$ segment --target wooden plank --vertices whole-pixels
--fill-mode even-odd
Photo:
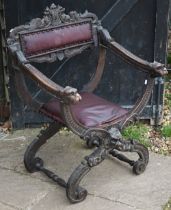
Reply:
[[[102,21],[102,25],[111,32],[122,20],[123,18],[127,16],[127,15],[137,3],[140,0],[118,0],[118,1],[113,4],[113,5],[103,17],[101,20]]]
[[[5,109],[6,100],[5,89],[5,80],[4,75],[5,77],[6,63],[6,58],[5,41],[5,27],[4,10],[4,1],[2,0],[0,0],[0,121],[3,121],[7,115]]]
[[[163,1],[159,0],[156,0],[157,7],[156,16],[155,38],[154,45],[154,60],[164,64],[168,63],[167,62],[167,49],[168,41],[167,43],[168,35],[168,29],[169,11],[169,7],[170,1],[168,0]],[[159,125],[161,124],[162,116],[162,108],[159,107],[163,107],[163,100],[164,100],[163,96],[164,86],[164,82],[162,78],[156,78],[156,80],[153,95],[154,95],[153,106],[154,114],[153,112],[154,122],[155,125]]]
[[[168,31],[169,9],[169,0],[161,1],[162,0],[157,0],[157,5],[156,22],[156,31],[155,35],[154,52],[154,60],[158,61],[159,62],[167,64],[166,63],[167,45]]]

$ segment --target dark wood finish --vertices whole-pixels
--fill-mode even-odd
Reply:
[[[143,71],[147,72],[153,76],[154,74],[155,78],[157,76],[163,76],[167,74],[168,73],[166,67],[165,69],[164,65],[155,61],[153,62],[155,63],[150,63],[144,60],[133,54],[129,51],[127,50],[119,44],[118,43],[113,41],[109,41],[107,44],[107,46],[111,49],[119,56],[127,62],[134,65],[139,68]]]
[[[42,105],[40,102],[32,98],[32,96],[27,87],[23,73],[20,71],[15,71],[15,78],[14,76],[15,80],[16,88],[20,98],[22,98],[23,101],[25,105],[27,105],[36,111],[40,111],[39,110]]]
[[[139,1],[132,6],[132,1],[125,1],[121,0],[118,9],[110,13],[110,18],[113,25],[116,21],[118,24],[114,28],[111,24],[112,35],[116,41],[135,54],[148,61],[153,61],[154,51],[154,42],[155,34],[161,34],[161,27],[164,31],[167,26],[167,22],[164,21],[161,26],[160,25],[156,31],[156,17],[158,16],[157,12],[163,13],[160,18],[161,20],[167,15],[167,11],[164,5],[170,0],[160,1],[160,6],[158,11],[157,6],[157,0],[149,0]],[[119,104],[129,109],[135,104],[136,100],[142,93],[142,87],[146,78],[145,74],[137,72],[135,74],[130,70],[135,68],[128,64],[126,64],[116,56],[108,52],[105,68],[106,70],[96,92],[99,95],[103,96],[107,99]],[[42,71],[56,82],[59,84],[63,84],[73,86],[76,84],[79,91],[89,79],[93,73],[92,69],[95,69],[95,60],[89,59],[94,54],[93,50],[91,53],[85,52],[73,59],[68,59],[51,65],[50,69],[47,65],[37,64],[36,67]],[[16,26],[23,24],[31,19],[42,16],[42,12],[45,7],[53,2],[53,0],[29,0],[31,1],[24,0],[20,2],[17,0],[7,0],[4,2],[5,6],[7,31]],[[23,105],[21,100],[20,102],[13,88],[10,89],[11,107],[11,117],[14,128],[26,127],[50,121],[46,118],[43,118],[27,107],[22,109]],[[86,9],[98,15],[98,19],[102,20],[116,4],[117,0],[105,0],[107,1],[89,0],[79,1],[65,0],[61,2],[58,0],[54,3],[61,4],[68,11],[76,10],[83,13]],[[140,118],[148,120],[155,117],[154,113],[158,95],[158,91],[153,91],[151,99],[143,111]],[[34,97],[44,102],[49,100],[49,95],[46,94],[28,80],[27,81],[30,91]],[[12,88],[14,79],[12,73],[10,76],[10,85]],[[127,8],[132,7],[127,13],[123,12],[126,4],[127,4]],[[108,21],[106,20],[102,25],[107,28]],[[159,97],[163,95],[163,86],[161,86],[161,91]],[[159,113],[160,115],[162,107],[160,99]],[[86,70],[86,60],[90,60],[87,65],[89,66]],[[167,40],[163,40],[163,45],[164,47]],[[84,72],[82,76],[80,76],[80,72]],[[124,18],[119,17],[124,14]],[[77,82],[78,77],[81,79]]]
[[[132,140],[128,141],[122,140],[120,130],[130,121],[134,119],[141,113],[148,101],[152,91],[155,77],[164,76],[167,72],[164,65],[155,61],[151,63],[137,56],[130,52],[113,40],[108,31],[104,29],[94,14],[87,12],[80,14],[74,11],[67,14],[64,13],[64,8],[52,4],[50,8],[46,9],[44,15],[43,19],[34,19],[27,25],[19,26],[12,30],[8,42],[10,55],[15,69],[18,80],[17,86],[20,90],[20,80],[23,90],[18,91],[25,102],[38,111],[43,112],[41,103],[33,100],[24,82],[21,72],[30,77],[39,86],[47,91],[54,96],[59,99],[60,106],[61,114],[63,119],[62,123],[58,122],[54,122],[33,141],[26,151],[24,161],[26,168],[29,172],[41,171],[61,186],[66,188],[67,198],[73,203],[82,202],[86,197],[87,191],[79,186],[80,180],[89,172],[91,168],[99,165],[109,154],[117,158],[133,167],[133,172],[138,175],[144,172],[149,160],[148,150],[142,145]],[[72,110],[73,104],[78,103],[82,100],[81,96],[75,88],[67,86],[65,88],[57,84],[42,73],[35,67],[29,63],[33,61],[31,57],[27,56],[25,49],[23,40],[19,39],[19,34],[24,32],[29,36],[33,33],[41,34],[44,29],[50,33],[54,26],[58,26],[61,31],[64,23],[68,22],[68,26],[75,25],[79,25],[80,19],[83,21],[89,19],[91,20],[92,36],[93,44],[91,47],[96,47],[100,48],[99,58],[97,68],[94,76],[83,90],[90,92],[95,90],[101,79],[105,63],[106,51],[108,49],[122,58],[126,62],[136,66],[138,70],[145,71],[148,75],[146,88],[142,97],[137,102],[131,111],[124,110],[118,118],[112,117],[101,124],[97,126],[89,126],[80,122]],[[89,156],[85,157],[83,162],[74,170],[67,183],[65,181],[43,166],[43,160],[36,156],[36,153],[41,146],[64,125],[88,143],[86,144],[91,147],[95,146],[97,147]],[[50,62],[69,57],[65,55],[76,55],[87,49],[91,50],[89,42],[85,44],[84,48],[77,43],[74,46],[74,50],[67,46],[63,50],[59,45],[60,55],[58,49],[54,53],[49,47],[49,51],[46,50],[46,54],[40,53],[38,57],[34,57],[34,61],[41,62]],[[129,160],[126,156],[116,153],[115,149],[122,152],[136,152],[139,156],[138,161]],[[48,109],[44,113],[48,116]],[[66,39],[71,39],[68,35]],[[102,100],[104,104],[107,101]],[[88,99],[88,103],[92,103]],[[82,111],[86,109],[83,104],[84,109]],[[103,115],[103,108],[101,110]],[[27,39],[27,45],[29,44]]]
[[[93,92],[97,87],[102,77],[104,69],[105,64],[106,52],[106,48],[105,48],[102,46],[100,46],[99,55],[98,63],[96,71],[89,83],[87,84],[83,87],[83,91],[89,92]]]

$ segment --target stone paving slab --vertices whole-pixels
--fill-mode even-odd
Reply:
[[[86,188],[89,193],[86,200],[84,202],[74,205],[70,204],[66,198],[64,189],[56,185],[40,173],[29,174],[25,169],[23,165],[23,155],[27,146],[33,137],[38,133],[38,129],[26,129],[23,131],[19,131],[15,132],[0,142],[0,210],[10,210],[14,209],[21,210],[61,210],[65,209],[74,210],[126,210],[161,210],[163,205],[165,204],[171,195],[171,157],[168,157],[151,153],[150,156],[150,161],[145,173],[139,176],[133,175],[130,167],[125,164],[111,158],[106,160],[98,166],[94,168],[82,182],[82,186]],[[91,150],[86,148],[84,142],[74,135],[66,132],[65,133],[61,133],[52,138],[41,150],[39,155],[44,159],[47,167],[66,179],[67,180],[74,169],[80,162],[84,156],[90,154]]]
[[[60,193],[55,191],[54,192],[50,192],[46,198],[41,202],[34,206],[32,210],[75,210],[135,210],[135,207],[130,206],[126,204],[107,199],[97,197],[93,195],[92,196],[90,195],[86,198],[85,202],[80,203],[76,204],[71,204],[67,202],[65,196],[64,198],[64,193]]]
[[[19,174],[13,171],[9,170],[0,169],[0,203],[1,203],[5,205],[10,206],[16,209],[22,209],[24,210],[31,209],[32,206],[36,204],[46,196],[54,186],[51,186],[51,184],[32,178],[30,176]]]
[[[15,207],[8,206],[8,204],[4,204],[0,203],[0,209],[3,210],[15,210]]]

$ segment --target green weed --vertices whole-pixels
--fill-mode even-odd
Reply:
[[[131,125],[124,129],[122,133],[123,137],[127,139],[132,139],[136,140],[147,147],[150,147],[151,145],[151,144],[148,138],[148,135],[150,128],[144,124],[140,123],[136,123],[136,124]]]
[[[163,210],[171,210],[171,197],[170,199],[166,205],[164,206]]]
[[[164,137],[171,137],[171,125],[166,125],[162,127],[161,132]]]
[[[171,54],[168,54],[167,61],[168,64],[171,64]]]

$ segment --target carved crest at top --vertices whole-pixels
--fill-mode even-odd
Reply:
[[[43,27],[48,26],[60,25],[60,24],[73,22],[81,20],[85,18],[90,18],[93,20],[91,21],[97,22],[98,20],[97,16],[94,14],[87,11],[86,10],[83,14],[79,13],[75,12],[77,11],[72,11],[67,14],[65,12],[65,8],[64,8],[59,5],[56,6],[54,3],[51,6],[46,8],[44,12],[44,16],[41,22],[43,26]]]
[[[43,14],[43,18],[37,18],[33,19],[27,24],[16,27],[10,31],[10,38],[14,38],[17,34],[19,32],[24,32],[39,29],[53,26],[57,26],[63,24],[70,23],[78,21],[80,21],[87,18],[91,19],[93,23],[99,24],[99,22],[97,16],[93,13],[88,12],[87,10],[83,13],[78,13],[75,11],[70,11],[67,15],[65,12],[65,8],[64,8],[59,5],[55,5],[53,2],[50,7],[46,7],[46,8]]]

